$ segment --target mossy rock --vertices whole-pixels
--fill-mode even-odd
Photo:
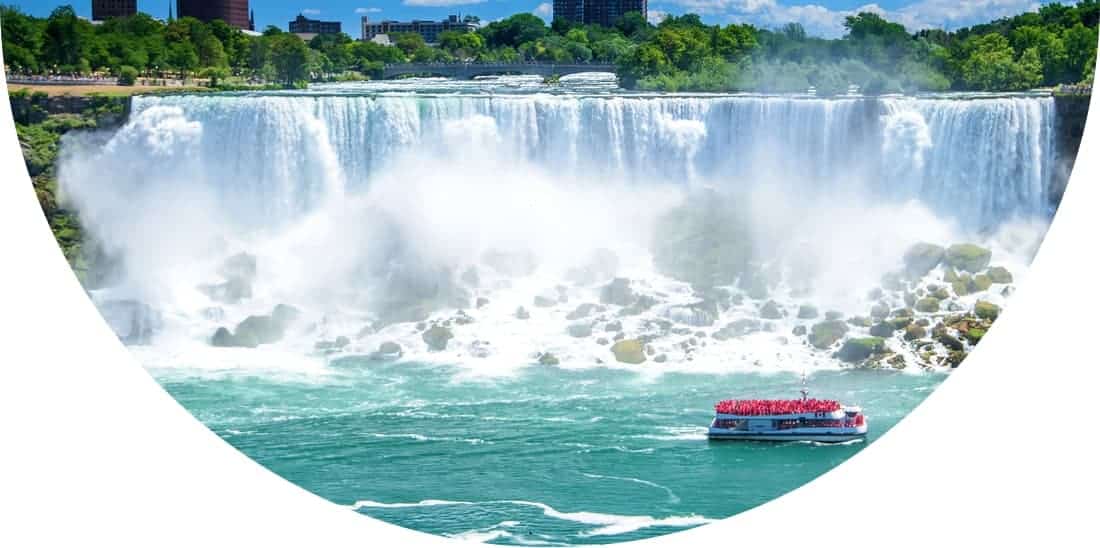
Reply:
[[[960,275],[952,283],[951,281],[952,288],[955,294],[960,297],[968,295],[972,293],[972,281],[970,275]]]
[[[898,354],[888,359],[887,362],[892,368],[900,370],[905,368],[907,364],[904,355]]]
[[[905,328],[909,325],[915,320],[910,316],[901,316],[899,317],[892,318],[886,321],[889,324],[896,330]]]
[[[972,327],[964,332],[964,336],[971,345],[977,344],[984,336],[986,332],[985,330],[976,327]]]
[[[819,314],[817,308],[811,305],[804,304],[799,307],[797,314],[797,319],[813,319],[817,318]]]
[[[398,343],[391,341],[384,341],[376,351],[370,354],[370,359],[377,361],[393,360],[394,359],[400,358],[403,352],[402,348]]]
[[[971,279],[970,286],[972,293],[974,293],[988,290],[992,286],[993,282],[989,276],[984,274],[978,274]]]
[[[892,312],[892,316],[900,318],[905,317],[910,318],[914,316],[914,311],[909,308],[900,308],[896,309]]]
[[[953,268],[972,273],[976,273],[981,271],[988,267],[992,255],[990,250],[976,245],[967,243],[968,244],[956,244],[949,247],[946,251],[944,262]]]
[[[968,353],[962,350],[956,350],[948,353],[943,361],[943,365],[953,368],[957,368],[965,359]]]
[[[612,345],[611,350],[618,362],[632,364],[639,364],[646,361],[646,357],[643,342],[638,339],[625,339],[619,341]]]
[[[920,340],[927,336],[927,330],[922,326],[914,324],[909,324],[905,329],[904,339],[908,341]]]
[[[812,325],[809,337],[809,342],[815,347],[819,349],[824,349],[828,348],[838,341],[847,333],[849,328],[845,322],[833,319],[835,320],[828,320]]]
[[[958,280],[958,275],[954,269],[949,267],[944,269],[943,277],[943,281],[948,284],[951,284]]]
[[[446,349],[448,341],[454,337],[453,332],[448,328],[441,325],[435,325],[422,333],[422,339],[428,346],[431,351],[441,351]]]
[[[993,321],[996,320],[1000,313],[1001,309],[998,305],[985,301],[978,300],[974,307],[974,314],[980,318]]]
[[[836,354],[837,359],[851,363],[860,362],[876,354],[882,353],[885,349],[885,342],[883,338],[879,337],[867,337],[863,338],[854,338],[846,340],[840,349]]]
[[[961,351],[965,349],[965,347],[959,339],[953,335],[947,332],[947,330],[941,327],[933,329],[933,338],[940,343],[946,348],[951,351]]]
[[[924,297],[917,301],[914,306],[917,311],[925,313],[934,313],[940,311],[940,300],[933,297]]]
[[[923,242],[912,245],[906,252],[903,257],[906,274],[912,279],[918,279],[926,275],[933,269],[938,266],[945,256],[945,251],[943,247],[929,243]]]
[[[993,283],[1004,284],[1013,283],[1013,278],[1012,273],[1004,267],[999,266],[989,267],[986,273]]]
[[[951,296],[950,292],[947,287],[941,286],[935,286],[934,289],[931,285],[929,288],[929,296],[942,301],[950,298]]]

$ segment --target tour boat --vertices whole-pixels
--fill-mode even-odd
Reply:
[[[865,438],[868,430],[868,422],[860,407],[843,405],[836,400],[823,400],[808,398],[804,387],[801,399],[785,400],[722,400],[715,405],[716,414],[708,429],[708,438],[714,440],[805,441],[833,443],[849,441]]]

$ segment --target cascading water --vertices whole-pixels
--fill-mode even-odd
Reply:
[[[514,309],[562,281],[597,250],[610,249],[622,259],[618,270],[669,294],[684,291],[654,273],[649,249],[664,214],[690,196],[711,190],[731,198],[746,227],[732,238],[751,240],[752,263],[762,265],[775,295],[814,300],[819,306],[855,311],[864,305],[866,290],[895,265],[902,250],[914,241],[990,240],[1010,226],[1039,226],[1012,234],[1039,234],[1052,212],[1049,197],[1054,157],[1053,109],[1050,97],[830,99],[740,96],[647,96],[559,94],[308,94],[288,95],[189,95],[135,98],[130,121],[102,148],[70,146],[61,172],[63,187],[95,235],[126,264],[127,279],[107,295],[145,302],[177,319],[184,339],[203,342],[218,322],[232,323],[282,301],[308,307],[327,323],[374,317],[383,325],[423,317],[409,307],[466,308],[458,302],[485,288],[452,288],[459,273],[488,253],[528,254],[538,268],[494,282],[512,289],[492,297]],[[226,308],[195,289],[214,278],[218,262],[241,250],[261,257],[254,298]],[[555,326],[534,338],[556,348],[568,346]],[[1028,260],[1027,253],[1004,259],[1015,266]],[[523,350],[500,354],[522,363]]]
[[[870,442],[914,407],[984,331],[974,318],[964,327],[968,340],[935,338],[933,326],[986,301],[1002,305],[1027,266],[1053,212],[1054,108],[1049,97],[837,98],[632,95],[586,87],[583,92],[550,93],[536,80],[512,90],[430,80],[347,85],[290,94],[135,97],[129,123],[107,139],[66,138],[60,170],[61,187],[87,229],[120,264],[121,277],[91,292],[102,313],[166,388],[221,437],[284,477],[354,510],[424,531],[498,543],[551,545],[633,540],[695,526],[751,508],[814,478],[860,448],[707,444],[702,440],[714,401],[731,397],[792,397],[800,386],[794,372],[810,372],[814,394],[861,405],[872,420]],[[977,241],[1016,279],[939,268],[900,280],[905,251],[921,240],[942,245]],[[844,338],[814,343],[819,325],[883,344],[875,358],[851,371]],[[620,340],[637,342],[637,354],[623,363],[614,348]],[[254,329],[282,321],[291,318],[269,341]],[[939,308],[922,310],[917,293]]]

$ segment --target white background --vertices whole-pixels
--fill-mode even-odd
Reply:
[[[26,173],[14,131],[9,104],[0,100],[0,407],[0,546],[458,546],[460,542],[410,531],[362,516],[312,495],[259,466],[214,435],[164,392],[119,343],[83,292],[54,241]],[[1002,545],[1096,546],[1100,456],[1093,450],[1100,435],[1097,345],[1100,334],[1100,272],[1097,268],[1100,203],[1100,113],[1093,116],[1061,208],[1024,284],[977,350],[925,402],[877,442],[824,476],[772,502],[716,524],[631,544],[717,546],[756,544],[833,546]]]

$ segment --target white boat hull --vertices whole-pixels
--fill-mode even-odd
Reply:
[[[788,442],[793,441],[808,441],[826,443],[839,443],[866,438],[866,428],[861,431],[855,430],[844,432],[822,432],[818,433],[802,432],[754,432],[725,429],[712,427],[708,431],[708,439],[715,440],[768,441]]]

